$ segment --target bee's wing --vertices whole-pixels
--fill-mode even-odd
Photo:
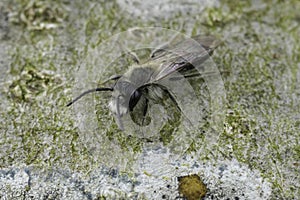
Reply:
[[[202,63],[210,56],[215,48],[219,45],[219,41],[215,37],[211,36],[201,36],[199,35],[194,37],[186,39],[172,46],[167,44],[163,49],[160,49],[153,53],[151,60],[157,63],[161,63],[156,72],[152,75],[151,80],[152,82],[157,81],[167,76],[176,71],[179,71],[193,69],[193,67]]]

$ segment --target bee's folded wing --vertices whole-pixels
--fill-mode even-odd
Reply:
[[[219,41],[214,38],[216,37],[210,36],[205,37],[201,36],[196,36],[191,38],[186,39],[178,43],[173,46],[169,45],[159,51],[157,54],[153,54],[152,60],[158,62],[156,63],[161,63],[156,72],[152,75],[151,80],[153,82],[160,80],[174,72],[183,70],[187,71],[195,68],[206,60],[212,53],[215,48],[219,45]]]

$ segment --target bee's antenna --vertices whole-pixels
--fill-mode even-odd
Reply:
[[[117,113],[117,123],[119,126],[120,130],[124,130],[123,124],[121,120],[121,116],[120,112],[119,101],[120,96],[118,96],[116,100],[117,111],[116,115]]]
[[[73,100],[67,104],[67,108],[68,107],[74,103],[87,94],[94,92],[101,91],[113,91],[113,88],[109,88],[103,87],[105,88],[97,88],[88,90],[84,92],[77,97]]]

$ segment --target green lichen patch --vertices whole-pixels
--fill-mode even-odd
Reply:
[[[9,87],[9,91],[8,95],[15,101],[32,102],[37,100],[42,97],[46,97],[48,89],[54,91],[56,87],[60,87],[63,82],[61,78],[52,71],[46,70],[38,70],[35,66],[31,66],[28,62],[22,70],[18,76],[14,77],[14,80],[10,83]]]
[[[133,161],[142,151],[143,145],[154,146],[159,143],[167,147],[175,140],[180,141],[178,146],[190,144],[186,154],[194,154],[197,161],[237,160],[234,169],[239,169],[241,163],[244,167],[234,176],[216,177],[217,180],[226,180],[219,184],[210,184],[210,191],[223,194],[224,198],[232,198],[237,191],[226,191],[242,183],[244,187],[240,194],[251,197],[252,191],[265,193],[264,197],[271,199],[295,199],[300,196],[299,184],[300,132],[299,107],[300,97],[299,83],[300,43],[299,15],[300,5],[299,1],[264,0],[235,2],[226,0],[206,8],[200,6],[196,13],[190,10],[171,11],[172,15],[163,11],[156,15],[149,12],[145,14],[132,4],[126,8],[119,5],[119,1],[83,1],[1,0],[0,5],[1,24],[0,29],[0,58],[1,83],[0,120],[0,164],[1,168],[16,166],[31,165],[48,168],[70,169],[86,175],[94,168],[105,165],[124,166],[124,162],[131,169]],[[224,130],[216,133],[209,126],[209,110],[205,110],[204,126],[183,138],[181,134],[173,134],[175,123],[165,127],[165,131],[160,134],[161,140],[143,141],[139,137],[125,135],[118,128],[107,106],[109,100],[101,94],[94,109],[99,123],[89,133],[81,132],[76,113],[64,106],[72,99],[72,91],[76,90],[74,74],[85,64],[85,58],[91,48],[96,48],[106,39],[115,34],[136,27],[147,27],[150,26],[169,28],[188,35],[204,34],[217,36],[222,42],[212,57],[221,73],[226,91],[226,112]],[[241,180],[240,175],[255,172],[253,176],[262,182],[272,183],[272,191],[259,187],[264,184],[252,184],[248,181]],[[126,71],[121,62],[112,63],[102,75],[106,78],[113,74]],[[207,145],[214,134],[220,138],[214,145]],[[109,59],[115,55],[101,56],[94,54],[90,58]],[[100,73],[103,66],[95,62],[96,69],[93,73]],[[97,190],[92,183],[88,188],[92,191]],[[209,96],[209,91],[204,93],[196,88],[205,97]],[[99,180],[106,180],[99,171]],[[99,191],[99,198],[108,197]],[[144,197],[147,192],[143,190],[139,195]],[[137,15],[129,15],[131,8]],[[174,7],[179,5],[178,1],[174,1]],[[229,72],[225,77],[221,71]],[[98,82],[102,80],[83,80]],[[121,188],[113,187],[116,192]],[[197,6],[195,2],[189,8]],[[176,169],[182,170],[179,164]],[[85,134],[88,141],[83,140]],[[206,102],[202,101],[205,108]],[[34,190],[32,186],[29,192]]]
[[[66,8],[64,4],[57,1],[30,0],[20,1],[13,2],[19,6],[13,6],[14,10],[10,13],[10,21],[16,24],[24,25],[26,27],[30,30],[41,30],[57,28],[67,17],[67,12]]]

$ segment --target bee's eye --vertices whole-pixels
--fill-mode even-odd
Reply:
[[[133,109],[136,105],[140,99],[140,98],[142,94],[139,90],[135,90],[133,94],[131,95],[129,103],[129,111],[133,111]]]

